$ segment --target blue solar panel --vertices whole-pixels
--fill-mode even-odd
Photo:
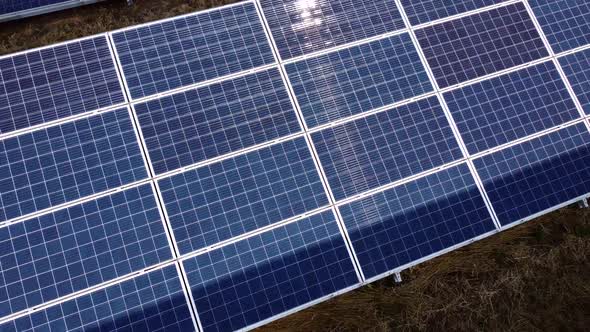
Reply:
[[[194,14],[131,29],[113,33],[113,38],[131,96],[135,99],[234,73],[274,62],[274,57],[255,7],[251,1],[243,4],[225,7],[216,10]]]
[[[559,62],[565,74],[586,114],[590,115],[590,49],[588,49],[559,58]]]
[[[551,46],[556,53],[565,51],[588,44],[590,44],[590,3],[583,0],[528,0]]]
[[[11,56],[0,58],[0,128],[1,134],[82,113],[114,105],[125,101],[121,86],[105,36],[91,38]]]
[[[18,318],[0,326],[0,330],[4,332],[64,331],[191,331],[195,330],[185,295],[176,268],[172,265],[93,292]]]
[[[469,152],[474,154],[567,122],[580,116],[573,101],[553,62],[549,61],[511,73],[449,92],[444,95],[446,101]]]
[[[369,278],[382,274],[493,230],[495,227],[482,197],[466,164],[461,164],[452,168],[441,171],[349,204],[339,208],[365,277]]]
[[[261,6],[282,59],[286,59],[375,36],[404,28],[403,20],[394,2],[385,0],[368,0],[364,1],[344,0],[339,1],[295,0],[260,0]]]
[[[417,25],[459,14],[493,5],[499,4],[508,0],[453,0],[449,1],[433,0],[400,0],[412,25]]]
[[[334,196],[338,200],[375,188],[456,160],[463,156],[443,111],[436,97],[423,100],[330,128],[312,134],[312,139]]]
[[[92,201],[0,228],[0,317],[85,289],[172,258],[171,251],[151,186],[145,185],[137,188],[133,188]]]
[[[474,163],[501,224],[506,225],[553,207],[582,195],[590,193],[590,134],[583,122],[540,137],[499,151],[475,160]]]
[[[532,61],[550,55],[545,48],[542,40],[525,8],[524,4],[518,3],[506,6],[417,30],[416,35],[439,86],[443,88]]]
[[[23,134],[0,141],[0,221],[11,219],[77,199],[139,180],[147,177],[145,165],[127,108],[117,110]]]
[[[47,6],[67,2],[72,2],[72,0],[3,0],[0,4],[0,14],[4,14],[27,10],[45,6]]]
[[[158,181],[169,218],[180,252],[184,254],[260,228],[328,204],[328,200],[322,185],[309,149],[304,138],[299,138],[278,144],[170,177]]]
[[[226,331],[235,330],[248,326],[351,286],[358,284],[359,280],[332,211],[327,211],[223,247],[183,262],[201,323],[205,331]]]
[[[230,80],[136,105],[135,108],[154,170],[158,174],[195,163],[301,131],[298,119],[278,69],[270,70]]]
[[[434,90],[409,35],[405,33],[384,39],[286,65],[287,72],[307,125],[312,127],[377,108]]]

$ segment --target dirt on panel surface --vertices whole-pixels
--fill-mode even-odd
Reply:
[[[406,330],[441,331],[452,330],[521,331],[590,330],[590,211],[569,207],[553,213],[437,258],[402,273],[403,282],[396,285],[390,277],[264,326],[259,331],[383,331]],[[128,7],[123,0],[115,0],[14,22],[0,24],[0,55],[46,45],[233,2],[229,0],[136,0],[134,6]]]

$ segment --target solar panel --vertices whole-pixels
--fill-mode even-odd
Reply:
[[[360,2],[352,0],[332,1],[298,0],[260,0],[260,4],[282,59],[288,59],[332,47],[364,39],[404,28],[404,24],[401,16],[393,1],[379,0],[369,0]]]
[[[528,1],[536,16],[553,50],[558,53],[576,48],[590,43],[590,3],[578,0],[530,0]]]
[[[147,172],[127,108],[116,110],[8,138],[0,141],[0,222],[55,206],[147,178]]]
[[[421,29],[416,31],[417,38],[440,88],[444,88],[502,70],[523,64],[549,55],[543,44],[542,40],[525,8],[521,2],[475,14]]]
[[[172,258],[171,251],[151,186],[143,185],[97,199],[0,228],[0,316],[14,313],[82,290],[162,262]]]
[[[75,7],[87,4],[98,2],[103,0],[3,0],[0,4],[0,22],[22,18],[30,16],[43,14],[51,12]]]
[[[112,34],[114,43],[131,97],[136,99],[242,71],[274,62],[274,57],[255,7],[251,1],[231,6],[227,6],[217,10],[198,13],[120,31]]]
[[[334,196],[338,200],[376,188],[456,160],[463,156],[436,96],[419,101],[317,132],[311,135]]]
[[[233,79],[139,104],[134,105],[155,173],[159,174],[269,141],[301,131],[298,119],[279,71],[274,68],[265,71]]]
[[[499,4],[507,0],[454,0],[450,1],[430,0],[400,0],[412,25],[419,25],[451,16],[456,15],[483,8],[489,6]]]
[[[449,108],[455,120],[466,146],[471,154],[475,154],[535,133],[579,118],[579,114],[573,101],[553,62],[549,61],[449,92],[444,95]]]
[[[590,195],[590,146],[589,43],[584,38],[586,4],[562,1],[546,3],[540,15],[537,1],[530,1],[533,11],[522,1],[480,0],[431,1],[252,0],[0,58],[0,201],[0,331],[55,330],[219,330],[250,329],[490,235]],[[544,36],[567,51],[555,55],[544,46]],[[544,21],[559,20],[548,30]]]
[[[108,107],[125,102],[122,89],[106,37],[103,35],[0,58],[0,115],[0,135],[13,131],[82,113]]]
[[[474,238],[487,232],[494,231],[495,227],[484,201],[466,164],[458,165],[345,205],[339,208],[341,213],[363,272],[366,278],[371,278],[390,271]]]
[[[559,58],[559,62],[565,74],[586,114],[590,115],[590,50],[584,50]]]
[[[371,110],[399,101],[417,96],[433,90],[432,86],[409,35],[406,33],[394,36],[289,64],[285,66],[297,100],[308,127],[312,127]]]
[[[309,149],[303,137],[291,140],[166,178],[159,181],[159,185],[172,229],[181,254],[188,253],[298,215],[329,204]]]
[[[187,300],[183,290],[177,269],[173,266],[168,266],[122,282],[26,315],[0,325],[0,330],[7,332],[29,332],[42,330],[53,331],[183,331],[195,330]]]
[[[359,282],[352,262],[332,211],[327,211],[237,242],[184,261],[183,264],[203,329],[207,331],[224,331],[235,330],[256,324],[266,319],[355,285]]]
[[[501,224],[507,225],[568,201],[590,193],[590,134],[586,126],[582,122],[485,156],[474,161],[475,165]]]

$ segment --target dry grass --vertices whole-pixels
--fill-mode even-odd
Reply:
[[[497,330],[507,331],[570,330],[589,330],[590,323],[590,211],[567,208],[420,265],[402,274],[404,282],[397,286],[390,280],[382,280],[280,320],[260,329],[271,331],[379,331],[402,330]],[[115,29],[232,2],[232,0],[196,0],[192,1],[172,0],[137,0],[135,6],[127,8],[121,0],[81,8],[7,24],[0,24],[0,54],[9,53]]]

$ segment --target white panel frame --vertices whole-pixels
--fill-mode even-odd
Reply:
[[[42,6],[37,7],[13,12],[0,15],[0,23],[29,17],[73,8],[96,3],[104,1],[105,0],[71,0],[64,2]]]

